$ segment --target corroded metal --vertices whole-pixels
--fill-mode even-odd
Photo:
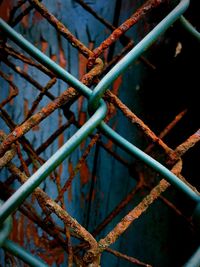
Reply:
[[[128,167],[131,165],[118,154],[112,150],[112,146],[102,142],[100,132],[90,136],[91,140],[80,157],[76,166],[69,165],[69,177],[61,187],[60,175],[55,171],[50,178],[57,184],[58,194],[54,200],[41,189],[37,188],[33,194],[46,217],[42,218],[30,203],[26,202],[19,208],[20,212],[55,240],[46,240],[49,246],[45,249],[50,252],[53,246],[59,246],[68,253],[68,266],[72,266],[73,262],[80,266],[99,266],[101,254],[105,251],[139,266],[152,266],[139,260],[109,248],[127,229],[130,225],[144,213],[159,197],[180,216],[185,217],[172,203],[161,195],[171,186],[164,178],[152,188],[151,184],[148,184],[138,162],[138,179],[137,184],[126,196],[91,233],[74,219],[65,209],[63,198],[65,193],[70,190],[73,179],[77,179],[75,175],[85,168],[87,158],[96,144],[107,150],[116,159]],[[8,135],[0,131],[0,168],[6,167],[12,176],[5,182],[0,182],[0,188],[2,195],[5,200],[15,191],[10,186],[16,178],[22,184],[27,181],[30,174],[28,166],[32,163],[36,171],[45,161],[40,155],[44,151],[56,140],[73,124],[78,128],[84,122],[85,118],[77,120],[75,115],[70,109],[72,104],[78,100],[81,106],[80,94],[74,88],[70,87],[56,97],[49,91],[57,81],[57,77],[48,69],[4,42],[0,47],[1,53],[1,60],[36,89],[40,92],[28,110],[23,123],[17,124],[12,120],[7,111],[3,109],[7,104],[12,102],[17,96],[20,89],[15,84],[14,79],[0,70],[0,75],[9,85],[11,89],[8,97],[0,103],[1,117],[11,130]],[[107,27],[113,31],[98,47],[92,50],[87,47],[77,38],[38,0],[29,0],[30,6],[26,5],[22,13],[13,19],[15,12],[27,1],[19,1],[17,5],[13,7],[9,21],[12,26],[16,25],[34,8],[55,28],[57,32],[65,38],[82,54],[87,58],[88,72],[79,78],[83,84],[88,85],[96,84],[104,73],[133,47],[134,43],[130,38],[123,36],[127,31],[153,9],[163,3],[165,0],[149,0],[128,19],[117,28],[98,15],[82,1],[77,1]],[[182,166],[182,156],[200,141],[200,134],[199,129],[185,141],[173,149],[161,139],[183,118],[187,111],[185,110],[178,114],[175,118],[158,136],[132,111],[119,99],[115,93],[108,90],[104,96],[108,106],[108,114],[105,121],[109,121],[115,114],[117,108],[126,116],[128,120],[139,128],[143,137],[147,137],[152,143],[144,150],[150,154],[155,145],[162,149],[165,160],[165,164],[178,176],[183,180],[198,194],[197,189],[191,185],[181,174]],[[48,117],[55,111],[61,109],[68,121],[60,126],[54,133],[37,148],[33,147],[24,135],[30,131]],[[132,209],[105,237],[98,242],[95,238],[130,202],[136,194],[146,188],[150,191],[137,206]],[[26,72],[13,64],[9,57],[13,57],[22,62],[39,70],[50,78],[44,87]],[[100,57],[105,50],[118,40],[119,38],[125,46],[119,54],[105,66]],[[48,97],[51,101],[40,110],[36,111],[44,96]],[[50,215],[55,214],[63,222],[64,227],[57,226]],[[81,245],[74,246],[71,242],[71,235],[81,241]],[[18,167],[11,161],[16,154],[22,166]],[[154,69],[156,67],[142,57],[143,61]],[[27,152],[28,158],[24,159],[22,148]]]

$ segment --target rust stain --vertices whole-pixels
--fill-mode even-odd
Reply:
[[[150,0],[145,3],[129,18],[125,21],[109,35],[109,37],[102,42],[98,47],[93,50],[93,55],[89,57],[88,62],[88,68],[90,69],[94,65],[95,61],[96,58],[106,49],[119,39],[120,37],[121,36],[141,19],[150,11],[154,8],[158,6],[163,2],[166,0]]]
[[[29,25],[29,14],[26,15],[22,18],[21,23],[25,29],[27,29]],[[26,8],[23,4],[21,7],[22,13]]]
[[[71,161],[71,159],[69,159],[68,164],[68,172],[70,177],[74,171],[73,170],[73,165]],[[68,201],[71,202],[72,200],[72,187],[71,185],[68,189]]]
[[[82,95],[78,100],[78,115],[79,113],[80,112],[81,112],[83,104],[84,99]]]
[[[59,135],[58,138],[58,148],[60,148],[64,143],[64,135],[63,133]],[[63,164],[61,163],[58,168],[58,177],[61,177],[63,169]],[[58,127],[59,129],[62,125],[62,117],[61,113],[59,113],[58,120]],[[60,183],[60,179],[58,179],[59,185]]]
[[[44,40],[42,40],[41,43],[41,51],[44,53],[46,53],[48,46],[48,42],[47,42]]]
[[[91,176],[91,174],[89,170],[88,166],[86,162],[83,162],[81,167],[80,170],[80,177],[82,186],[88,183],[89,180]]]
[[[33,18],[33,24],[35,24],[39,22],[45,18],[39,13],[39,12],[35,10]]]
[[[86,112],[80,111],[79,116],[79,117],[78,121],[81,126],[85,124],[84,123],[86,122],[87,115]]]
[[[57,31],[63,36],[76,48],[87,57],[93,54],[92,51],[91,51],[82,43],[64,26],[53,14],[51,14],[45,6],[37,0],[30,0],[29,2],[39,11],[42,16],[42,17],[46,18]]]
[[[64,259],[64,254],[63,253],[59,255],[57,254],[59,253],[56,253],[57,257],[56,262],[58,265],[58,266],[63,263],[65,258]]]
[[[31,243],[29,242],[32,240],[32,236],[33,230],[32,232],[33,222],[31,221],[29,221],[26,226],[26,233],[27,243]]]
[[[86,73],[86,69],[87,59],[80,53],[78,54],[79,64],[79,78],[82,78],[85,73]]]
[[[105,64],[109,61],[108,60],[109,49],[105,49],[103,52],[103,56]]]
[[[60,66],[64,68],[65,70],[67,66],[67,60],[66,60],[64,52],[61,46],[60,45],[59,54],[59,62]]]
[[[112,92],[116,95],[118,95],[119,90],[122,83],[122,75],[121,75],[114,81],[113,85],[113,89]]]
[[[52,53],[51,58],[55,63],[57,59],[57,55],[53,54]]]
[[[94,48],[94,42],[89,42],[88,47],[90,51],[91,49],[91,52]]]
[[[9,94],[10,96],[14,94],[15,91],[12,85],[9,83]],[[10,100],[9,103],[11,105],[15,104],[14,103],[14,98]],[[10,81],[13,81],[13,75],[10,75],[9,77]]]
[[[25,218],[23,214],[20,214],[20,216],[18,220],[18,227],[19,243],[22,247],[24,243],[24,240],[25,236],[26,236],[24,231],[25,227]]]
[[[93,190],[92,193],[91,201],[94,201],[95,199],[95,197],[97,190]],[[90,193],[88,193],[86,197],[86,200],[89,201],[90,199]]]
[[[24,102],[24,117],[25,119],[28,113],[28,109],[29,111],[28,106],[28,101],[25,97]]]
[[[12,7],[11,1],[3,1],[0,5],[0,17],[6,21],[8,21],[10,16],[10,11]]]
[[[33,131],[39,131],[40,129],[40,127],[41,126],[37,125],[33,127],[32,130]]]
[[[24,63],[24,67],[23,68],[25,72],[28,72],[28,64],[26,63]]]
[[[48,253],[43,252],[39,252],[38,255],[41,259],[45,261],[49,266],[51,266],[56,263],[55,262],[59,265],[63,263],[64,261],[64,254],[62,250],[58,247],[59,248],[49,249],[48,248]]]
[[[19,242],[18,237],[18,219],[17,221],[16,216],[13,216],[13,220],[12,225],[13,223],[12,231],[10,236],[13,241],[18,243]]]
[[[107,147],[105,148],[112,149],[113,145],[113,143],[111,139],[109,139],[105,145]],[[116,129],[117,123],[118,122],[115,122],[112,128],[114,131]]]

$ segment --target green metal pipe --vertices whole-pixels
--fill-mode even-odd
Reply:
[[[183,0],[156,26],[156,27],[141,40],[130,52],[113,67],[99,83],[95,88],[93,92],[92,96],[89,101],[89,106],[90,110],[94,110],[98,107],[99,103],[99,101],[105,92],[112,83],[142,54],[147,48],[151,46],[151,44],[155,42],[157,38],[167,30],[181,15],[185,12],[189,5],[190,1],[188,0]]]
[[[100,127],[104,134],[116,142],[118,145],[129,153],[137,157],[162,175],[171,183],[178,188],[195,201],[199,201],[199,196],[177,177],[166,168],[158,162],[133,145],[114,131],[102,121],[106,114],[106,105],[101,101],[99,106],[100,99],[110,84],[135,60],[176,20],[180,17],[189,5],[189,0],[182,0],[178,6],[164,19],[125,57],[107,74],[97,86],[93,92],[87,87],[63,69],[16,32],[1,19],[0,20],[0,28],[7,33],[8,36],[27,52],[50,69],[63,80],[71,85],[86,97],[90,98],[89,102],[90,109],[94,110],[97,109],[93,116],[78,130],[76,134],[71,137],[65,145],[61,148],[24,184],[3,204],[0,210],[0,222],[3,222],[33,191],[49,174],[54,169],[86,138],[88,134],[92,132],[99,124],[101,122]],[[43,263],[10,240],[6,240],[2,246],[14,255],[20,258],[31,266],[48,266]],[[192,34],[196,34],[194,30]]]
[[[119,146],[130,154],[136,157],[152,168],[160,174],[165,177],[168,182],[172,184],[178,189],[184,193],[191,199],[194,201],[199,203],[200,199],[200,196],[195,192],[187,185],[169,170],[157,161],[141,150],[129,142],[127,140],[117,133],[107,125],[103,122],[100,124],[101,130],[106,136],[114,141]]]
[[[190,33],[190,35],[196,39],[196,40],[200,42],[200,34],[194,27],[191,23],[182,16],[181,15],[179,22],[180,20],[180,22],[182,26],[186,31]]]
[[[62,147],[47,161],[19,188],[0,208],[0,223],[2,222],[21,205],[21,204],[48,175],[73,151],[74,151],[77,146],[95,129],[104,118],[106,114],[107,108],[105,103],[102,100],[99,107],[97,110],[92,116]]]
[[[99,101],[105,92],[115,79],[125,71],[127,67],[141,55],[160,35],[166,31],[169,26],[175,22],[184,12],[188,8],[190,0],[182,0],[176,8],[167,15],[150,33],[146,35],[144,39],[139,42],[120,62],[114,66],[110,72],[101,80],[94,90],[92,95],[89,100],[89,106],[90,110],[95,110],[98,106]],[[119,146],[125,150],[138,158],[157,171],[162,175],[171,183],[177,188],[179,189],[195,201],[199,201],[200,197],[189,187],[175,175],[171,172],[165,167],[161,164],[136,147],[129,142],[114,131],[108,126],[102,122],[100,125],[101,130],[110,138],[116,142]]]
[[[0,247],[2,247],[5,241],[9,235],[12,228],[12,218],[9,216],[4,222],[3,221],[1,225],[0,223]],[[3,201],[0,200],[0,205],[3,205]]]
[[[39,185],[52,170],[58,166],[65,157],[75,148],[71,149],[71,140],[78,138],[82,140],[96,127],[105,115],[105,113],[98,122],[92,119],[94,115],[92,117],[63,147],[64,151],[58,151],[22,186],[17,191],[4,205],[0,215],[0,221],[2,221],[19,206],[22,201],[33,191],[35,187]],[[182,0],[178,6],[160,23],[123,59],[107,74],[95,89],[94,96],[91,97],[94,102],[93,105],[90,99],[90,103],[93,108],[98,106],[99,99],[111,83],[148,47],[162,33],[185,11],[189,4],[189,0]],[[0,27],[8,34],[10,38],[16,42],[39,61],[56,73],[61,78],[65,81],[71,84],[87,97],[91,96],[91,90],[86,86],[81,83],[75,78],[42,53],[23,38],[19,37],[19,35],[4,22],[0,20]],[[103,123],[102,122],[101,127],[105,134],[109,135],[113,140],[118,141],[118,144],[130,153],[138,156],[142,160],[165,176],[165,178],[174,183],[179,188],[191,196],[196,202],[197,198],[197,195],[166,168],[156,161],[152,159],[148,156],[146,161],[146,154],[137,149],[137,154],[135,151],[134,146]],[[90,129],[87,134],[84,133],[85,128]],[[122,145],[124,141],[127,145]],[[131,149],[127,149],[130,145]],[[75,143],[78,144],[82,141]],[[138,153],[139,151],[143,153]]]
[[[183,267],[199,267],[200,265],[200,246],[193,255],[186,264],[183,265]]]
[[[10,240],[7,239],[4,243],[3,246],[4,249],[9,252],[13,255],[17,257],[22,260],[30,266],[33,267],[48,267],[48,265],[39,259],[35,256],[34,256],[18,245]]]

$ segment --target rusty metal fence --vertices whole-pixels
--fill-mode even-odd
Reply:
[[[8,97],[0,103],[1,117],[11,130],[7,136],[2,130],[0,134],[0,166],[8,169],[11,175],[6,181],[0,183],[3,201],[0,210],[0,220],[1,224],[0,241],[1,247],[18,257],[31,266],[47,266],[42,260],[34,256],[15,243],[8,239],[12,223],[11,215],[18,209],[50,236],[68,253],[68,266],[72,266],[74,262],[78,266],[99,266],[101,254],[105,251],[139,266],[151,266],[132,257],[110,248],[113,243],[125,232],[127,228],[147,210],[154,201],[160,197],[178,213],[181,213],[176,207],[161,195],[171,185],[182,191],[194,204],[195,208],[194,215],[195,220],[199,221],[200,211],[199,203],[200,199],[198,191],[181,175],[182,167],[182,156],[200,140],[200,129],[194,133],[174,149],[170,148],[162,139],[177,123],[185,115],[185,111],[181,112],[158,136],[112,92],[108,88],[133,62],[139,59],[149,66],[153,67],[149,61],[142,55],[145,50],[179,18],[183,27],[198,41],[200,40],[199,33],[182,15],[189,6],[189,0],[182,0],[175,7],[171,6],[171,11],[136,45],[125,34],[129,29],[156,7],[162,4],[165,0],[149,0],[142,6],[129,18],[116,28],[101,17],[89,6],[81,0],[75,1],[113,32],[101,44],[92,51],[81,42],[38,0],[18,1],[18,2],[11,11],[8,23],[0,19],[0,26],[2,33],[0,60],[40,91],[28,112],[24,121],[18,125],[14,122],[4,107],[18,95],[19,90],[12,79],[1,70],[0,75],[9,85],[11,89]],[[163,177],[155,187],[151,188],[150,193],[121,220],[105,237],[98,241],[95,238],[104,228],[130,201],[138,190],[151,187],[143,178],[142,171],[136,186],[127,196],[105,219],[92,234],[81,225],[66,211],[63,201],[63,196],[70,187],[74,178],[89,154],[93,146],[98,142],[114,157],[120,161],[124,160],[99,140],[102,134],[128,153],[153,169]],[[28,13],[35,8],[55,29],[62,36],[88,60],[88,71],[80,81],[48,57],[14,30],[13,28]],[[50,174],[55,181],[53,170],[83,142],[89,136],[91,141],[68,179],[62,188],[59,188],[58,196],[54,199],[37,186]],[[115,109],[119,109],[131,122],[137,126],[152,143],[143,152],[109,127],[107,123],[112,117]],[[41,146],[36,149],[30,143],[25,134],[31,130],[57,109],[61,109],[68,121],[53,133]],[[45,162],[39,155],[48,148],[59,135],[72,124],[77,128],[77,132],[49,159]],[[12,57],[38,69],[50,78],[45,87],[11,62],[8,57]],[[82,95],[88,99],[88,111],[91,117],[82,125],[78,124],[70,107]],[[123,50],[105,67],[100,57],[105,50],[118,40],[124,45]],[[56,98],[49,91],[58,79],[60,79],[72,86]],[[166,167],[149,155],[154,145],[161,148],[166,158]],[[25,199],[31,194],[36,198],[40,207],[45,215],[44,219],[40,217],[35,209]],[[38,112],[34,112],[45,95],[52,101]],[[184,266],[199,266],[200,259],[198,250],[194,257]],[[6,42],[9,38],[27,53],[21,53]],[[64,228],[59,227],[52,218],[53,213],[65,224]],[[10,186],[16,179],[22,184],[14,193]],[[12,161],[16,154],[19,158],[21,166],[17,167]],[[71,237],[77,238],[81,242],[74,247],[71,242]],[[24,11],[15,17],[15,12],[24,4]],[[35,172],[31,176],[28,166],[33,163]],[[28,159],[24,160],[21,150],[21,146],[28,155]],[[95,85],[94,90],[90,89],[90,85]],[[28,57],[27,52],[32,58]],[[97,132],[93,134],[96,128]]]

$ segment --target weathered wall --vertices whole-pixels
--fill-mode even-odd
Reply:
[[[114,150],[133,165],[132,171],[117,161],[97,144],[92,150],[86,162],[82,167],[80,172],[73,181],[72,186],[65,195],[65,203],[67,211],[91,232],[104,219],[135,185],[137,178],[137,174],[134,170],[134,159],[130,158],[126,153],[113,146]],[[175,243],[181,246],[181,238],[176,242],[171,233],[175,214],[158,200],[139,220],[134,223],[116,243],[113,247],[120,251],[156,266],[178,266],[180,255],[174,256]],[[54,60],[76,77],[81,78],[86,70],[86,59],[63,38],[59,37],[51,25],[33,10],[15,29]],[[108,35],[110,31],[74,1],[55,0],[57,1],[43,1],[50,11],[74,34],[87,46],[92,49],[98,46]],[[119,77],[113,86],[113,90],[118,93],[122,101],[139,115],[143,114],[145,96],[139,92],[144,84],[144,77],[153,72],[145,65],[138,61],[126,71],[123,77]],[[34,225],[29,223],[24,216],[18,217],[18,213],[15,217],[13,232],[11,238],[34,253],[38,254],[52,266],[66,266],[66,256],[60,255],[55,264],[55,251],[52,250],[52,257],[45,255],[45,247],[40,240],[36,238],[37,233],[41,238],[42,232],[38,232]],[[14,81],[20,89],[18,97],[10,104],[6,108],[14,121],[18,123],[23,121],[32,102],[38,94],[29,83],[13,72],[2,63],[1,68],[12,76]],[[58,128],[66,121],[61,110],[57,110],[31,131],[26,136],[34,147],[38,147]],[[144,143],[140,133],[135,126],[130,124],[124,116],[118,112],[111,124],[119,133],[138,146],[143,147]],[[89,141],[89,138],[85,143],[64,161],[57,170],[62,187]],[[114,19],[116,0],[99,1],[91,0],[86,2],[101,15],[112,23]],[[70,126],[41,156],[47,159],[74,134],[76,130],[74,126]],[[130,16],[143,1],[128,1],[122,1],[118,25]],[[78,120],[82,125],[87,117],[87,101],[81,98],[73,105],[72,109],[76,115]],[[128,35],[138,41],[155,22],[143,21],[129,31]],[[120,214],[102,232],[99,238],[103,236],[142,198],[144,193],[140,192]],[[26,71],[43,86],[47,83],[48,79],[34,68],[30,67],[15,60],[14,64]],[[134,266],[106,253],[102,258],[102,266]],[[57,188],[54,181],[49,177],[40,186],[54,199],[57,195]],[[52,95],[57,96],[66,89],[67,85],[60,80],[51,89]],[[0,97],[4,99],[7,95],[9,90],[8,85],[1,79],[2,88]],[[50,100],[45,97],[40,103],[37,110],[43,107]],[[191,236],[186,226],[181,224],[177,236],[186,228],[190,240]],[[115,48],[115,54],[122,47],[119,43]],[[2,129],[8,130],[4,123],[0,121]],[[7,172],[3,172],[4,178],[8,176]],[[108,54],[104,53],[104,61]],[[147,111],[146,119],[150,118]],[[103,138],[105,142],[109,143],[109,141]],[[38,245],[38,251],[34,248]],[[175,109],[173,115],[177,114]],[[4,260],[2,256],[2,265]]]

